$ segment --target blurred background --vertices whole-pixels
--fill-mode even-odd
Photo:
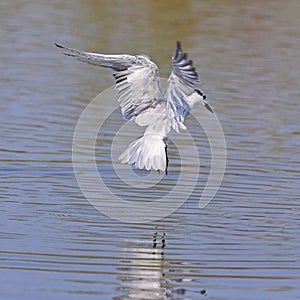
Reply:
[[[147,1],[91,1],[27,1],[5,0],[0,2],[0,164],[0,195],[1,199],[0,220],[0,296],[3,299],[143,299],[299,299],[300,260],[299,237],[300,220],[299,205],[300,167],[299,158],[300,136],[299,120],[300,38],[300,2],[296,0],[280,1]],[[227,168],[223,183],[214,200],[203,210],[197,209],[199,198],[194,195],[179,209],[167,218],[148,224],[125,224],[108,218],[92,207],[80,192],[72,168],[72,139],[77,120],[87,104],[99,93],[114,84],[110,71],[81,63],[64,56],[55,48],[53,41],[86,51],[105,53],[147,54],[157,63],[162,77],[168,77],[171,57],[178,39],[201,75],[202,87],[222,124],[226,139],[228,155]],[[203,187],[209,173],[209,148],[204,133],[198,132],[199,140],[203,141],[203,167],[199,170],[189,163],[189,173],[198,177]],[[178,175],[180,162],[174,154],[170,163],[170,176]],[[112,139],[112,133],[105,138]],[[189,143],[185,147],[188,154]]]

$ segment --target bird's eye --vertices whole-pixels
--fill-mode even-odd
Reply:
[[[204,101],[206,99],[206,95],[199,89],[195,89],[195,90],[199,95],[203,97]]]

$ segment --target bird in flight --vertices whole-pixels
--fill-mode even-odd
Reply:
[[[89,64],[112,69],[116,83],[115,87],[120,105],[122,114],[125,120],[134,120],[137,125],[146,127],[144,135],[132,142],[126,150],[121,154],[119,158],[122,163],[134,164],[138,169],[154,170],[163,171],[167,174],[169,160],[167,150],[168,139],[172,131],[180,132],[180,129],[187,129],[183,122],[195,104],[202,103],[206,109],[213,113],[211,106],[206,101],[206,96],[199,87],[200,81],[192,61],[188,59],[187,54],[183,52],[180,42],[177,42],[175,52],[172,58],[172,69],[168,80],[166,92],[163,92],[161,84],[157,65],[144,55],[130,55],[126,54],[118,55],[109,55],[84,52],[66,47],[56,43],[54,44],[62,50],[65,55],[73,57]]]

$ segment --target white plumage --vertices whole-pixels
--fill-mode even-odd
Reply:
[[[166,93],[164,93],[161,87],[159,74],[157,66],[146,55],[106,55],[79,51],[74,49],[68,48],[56,43],[54,44],[63,50],[65,55],[74,57],[81,61],[86,62],[90,64],[113,69],[114,71],[113,75],[116,81],[116,89],[123,117],[127,120],[134,120],[137,125],[142,126],[147,126],[144,135],[133,142],[129,146],[121,155],[120,159],[122,163],[134,164],[139,169],[167,171],[168,164],[167,145],[168,137],[172,130],[179,132],[180,129],[185,129],[184,120],[195,104],[202,103],[211,113],[213,110],[205,100],[207,98],[199,88],[200,80],[191,60],[188,60],[187,54],[182,51],[180,42],[177,42],[175,53],[172,58],[172,69],[168,82]]]

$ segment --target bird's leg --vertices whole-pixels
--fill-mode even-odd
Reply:
[[[162,241],[162,248],[165,248],[166,244],[165,238],[166,234],[164,233],[163,232]]]
[[[155,232],[153,236],[153,248],[156,248],[157,244],[157,232]]]
[[[165,147],[166,162],[165,174],[167,175],[168,173],[168,168],[169,162],[167,150],[167,144]]]

